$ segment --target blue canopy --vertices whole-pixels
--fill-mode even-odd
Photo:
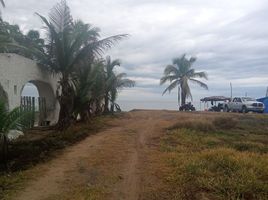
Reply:
[[[268,97],[265,97],[257,99],[257,101],[262,102],[265,106],[265,108],[264,113],[268,113]]]

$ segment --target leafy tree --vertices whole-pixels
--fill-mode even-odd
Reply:
[[[61,129],[65,128],[70,122],[74,107],[74,99],[75,93],[73,85],[73,75],[76,71],[79,64],[85,60],[93,61],[94,57],[101,54],[105,50],[128,35],[116,35],[104,39],[100,39],[100,31],[99,29],[88,24],[86,24],[81,21],[74,21],[71,15],[69,7],[67,5],[66,1],[63,0],[54,6],[49,14],[49,20],[37,13],[37,14],[45,24],[48,36],[46,48],[45,52],[37,53],[40,63],[53,73],[57,74],[61,77],[59,83],[60,87],[58,99],[60,104],[60,111],[58,124],[58,128]]]
[[[36,59],[36,58],[33,53],[36,49],[41,52],[44,51],[44,40],[40,38],[40,36],[39,32],[35,30],[30,30],[25,36],[23,33],[20,29],[18,25],[12,25],[7,22],[3,21],[0,21],[0,52],[3,53],[15,53],[31,59]]]
[[[196,61],[196,57],[191,57],[188,59],[186,58],[186,54],[185,54],[181,56],[181,57],[173,59],[173,64],[171,65],[167,65],[164,71],[164,75],[160,80],[160,85],[162,85],[168,81],[170,82],[170,85],[164,90],[163,95],[168,91],[171,92],[174,88],[178,88],[178,103],[180,106],[180,101],[181,99],[181,104],[184,105],[188,97],[192,98],[191,90],[190,89],[189,82],[196,84],[205,89],[208,89],[208,86],[204,83],[199,80],[195,79],[198,78],[202,78],[207,80],[207,74],[204,72],[196,72],[192,67],[193,63]]]

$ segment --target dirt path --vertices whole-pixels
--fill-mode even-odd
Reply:
[[[163,128],[167,127],[172,120],[173,113],[168,113],[165,111],[137,111],[128,113],[122,118],[116,119],[112,122],[115,127],[99,133],[86,139],[78,144],[68,148],[56,158],[47,163],[36,166],[36,168],[40,168],[42,172],[41,176],[37,177],[26,185],[25,189],[17,194],[15,199],[21,200],[78,199],[112,199],[117,200],[121,199],[132,200],[144,199],[143,194],[146,189],[144,180],[148,181],[151,177],[144,171],[149,161],[147,152],[152,146],[153,140],[163,133]]]

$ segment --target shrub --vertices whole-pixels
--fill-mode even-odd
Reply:
[[[218,117],[213,120],[213,124],[216,128],[223,129],[227,130],[232,129],[236,127],[238,122],[237,120],[231,117]]]

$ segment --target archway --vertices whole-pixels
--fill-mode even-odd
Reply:
[[[31,83],[35,85],[38,91],[40,97],[44,97],[46,100],[45,106],[46,104],[47,113],[46,117],[43,121],[53,125],[57,123],[59,114],[60,106],[56,99],[56,95],[58,87],[59,76],[49,73],[38,65],[35,61],[16,54],[0,54],[0,83],[6,93],[7,98],[8,102],[7,104],[9,109],[11,110],[21,105],[21,93],[26,83]]]
[[[37,88],[33,83],[29,82],[23,86],[21,93],[21,107],[26,110],[29,110],[33,112],[33,117],[34,123],[33,121],[33,126],[39,126],[41,122],[40,117],[39,98],[40,98],[39,93]]]
[[[21,91],[21,106],[25,109],[30,110],[34,112],[34,126],[49,126],[55,117],[55,113],[56,99],[52,88],[49,83],[37,80],[31,80],[24,85]]]

